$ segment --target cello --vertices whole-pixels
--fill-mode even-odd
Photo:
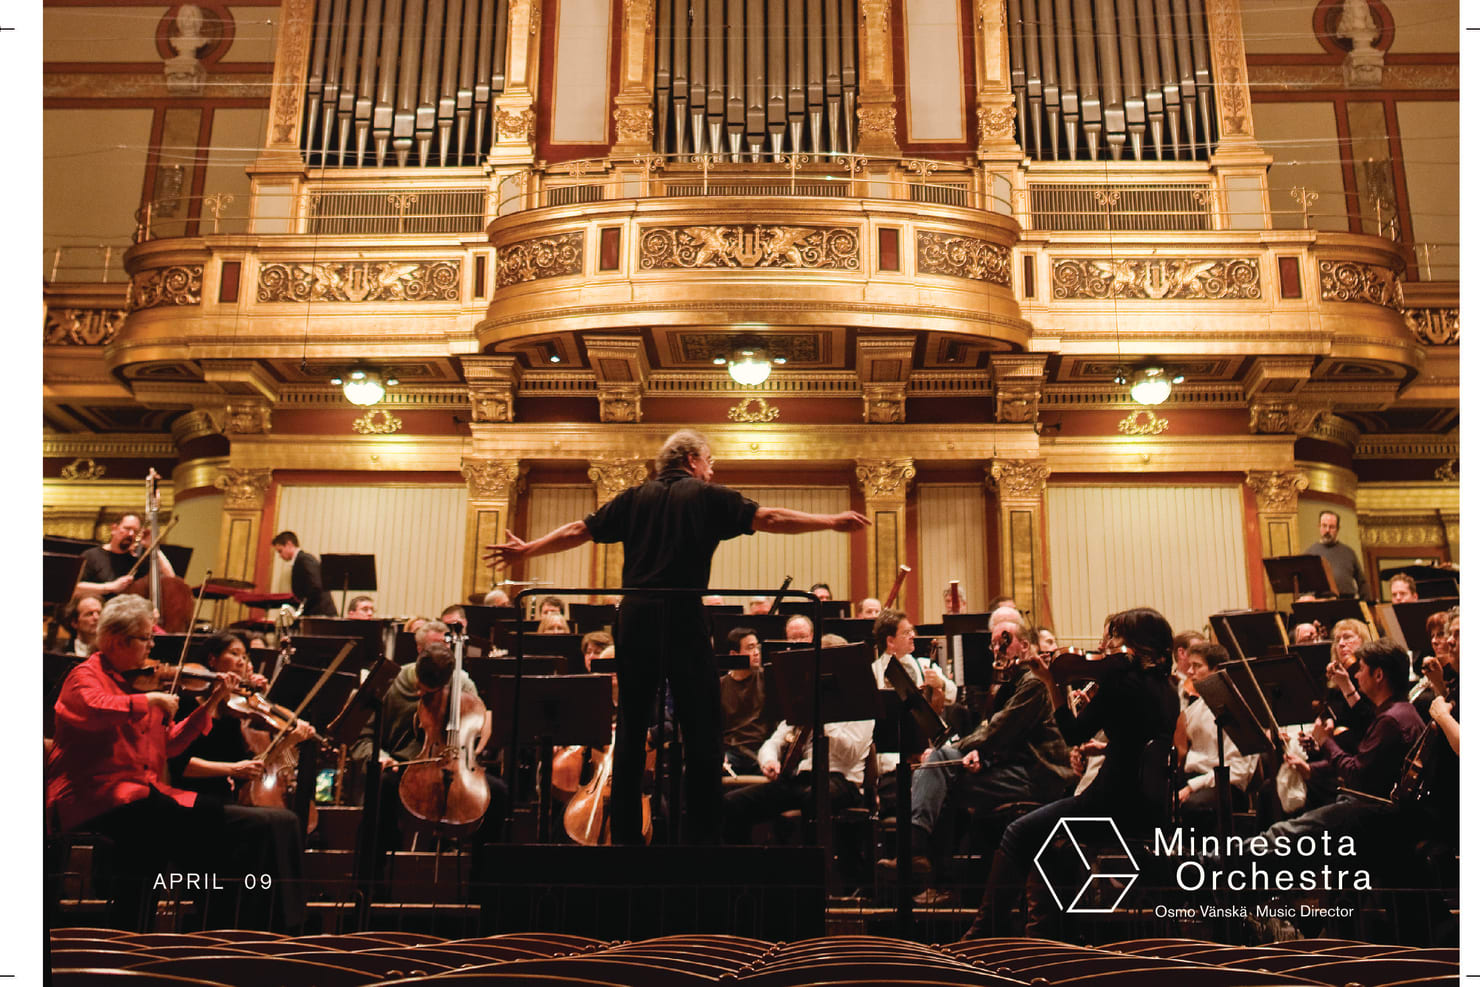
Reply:
[[[613,724],[611,743],[603,754],[593,751],[593,762],[598,764],[590,782],[578,790],[567,803],[563,819],[566,831],[572,840],[581,845],[611,845],[610,808],[612,769],[616,739],[616,728]],[[642,834],[645,843],[651,843],[652,835],[651,796],[644,793],[641,797],[642,807]],[[650,748],[648,752],[650,769],[655,752]]]
[[[459,836],[474,831],[480,824],[490,804],[490,791],[484,768],[476,758],[490,737],[491,723],[484,704],[475,693],[462,689],[462,663],[465,635],[454,636],[454,665],[450,682],[435,692],[424,694],[418,706],[418,721],[426,737],[419,757],[405,763],[399,789],[404,821],[413,829],[435,835]]]

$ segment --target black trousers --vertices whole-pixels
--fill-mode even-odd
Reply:
[[[88,827],[114,841],[114,866],[110,876],[111,894],[108,921],[114,927],[147,930],[152,923],[156,890],[169,894],[172,874],[199,875],[205,887],[193,888],[187,883],[175,882],[174,892],[204,900],[205,927],[272,928],[291,931],[301,928],[305,917],[302,836],[299,819],[288,810],[224,804],[206,796],[199,796],[195,806],[187,808],[153,788],[148,797],[113,809],[88,823]]]
[[[731,844],[749,844],[752,827],[758,823],[777,817],[783,812],[792,809],[804,809],[810,804],[812,796],[812,773],[807,770],[790,779],[779,779],[730,791],[724,798],[725,840]],[[858,787],[847,781],[841,773],[835,772],[829,774],[830,807],[834,812],[861,804],[862,798]]]
[[[659,600],[629,595],[619,610],[616,643],[616,656],[619,697],[616,746],[613,765],[611,816],[613,843],[641,846],[641,796],[647,734],[660,683],[666,677],[671,690],[675,715],[683,740],[684,762],[683,789],[686,813],[683,840],[695,844],[717,844],[721,833],[722,781],[722,714],[718,673],[702,605],[696,600]]]

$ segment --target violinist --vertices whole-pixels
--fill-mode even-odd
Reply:
[[[244,896],[242,914],[208,900],[207,920],[237,927],[250,920],[272,921],[289,928],[301,925],[304,914],[300,884],[302,848],[295,817],[280,822],[264,810],[229,805],[167,783],[166,757],[182,752],[196,737],[211,730],[215,710],[241,681],[234,672],[222,673],[209,697],[186,718],[176,719],[180,698],[167,690],[139,691],[129,684],[146,665],[153,645],[152,603],[140,597],[124,593],[104,605],[98,628],[99,650],[69,674],[56,704],[56,737],[47,761],[47,823],[52,831],[69,831],[85,825],[115,841],[115,865],[109,921],[122,928],[146,928],[153,924],[150,889],[158,873],[184,869],[230,874],[272,874],[274,893]],[[267,912],[244,913],[255,906]]]
[[[1184,709],[1196,692],[1192,689],[1191,667],[1191,648],[1206,641],[1202,635],[1195,631],[1185,630],[1175,635],[1173,641],[1173,679],[1181,705]]]
[[[1219,645],[1200,640],[1188,647],[1187,678],[1188,696],[1184,705],[1185,753],[1183,767],[1186,783],[1179,791],[1178,796],[1184,823],[1211,830],[1215,822],[1217,809],[1214,769],[1219,765],[1218,740],[1219,731],[1214,715],[1196,691],[1197,684],[1229,658],[1227,650]],[[1241,798],[1258,763],[1258,757],[1241,755],[1231,738],[1225,735],[1223,739],[1223,762],[1229,769],[1231,783]]]
[[[97,594],[83,594],[72,599],[63,617],[63,623],[72,633],[72,652],[75,657],[86,658],[95,650],[97,629],[103,605],[102,599]]]
[[[75,590],[76,594],[95,594],[106,600],[124,591],[134,580],[132,572],[138,560],[138,552],[142,545],[141,536],[143,525],[140,516],[134,513],[124,513],[112,524],[109,541],[106,546],[95,546],[82,553],[83,567]],[[167,556],[161,552],[157,554],[162,576],[175,576]]]
[[[1327,668],[1328,690],[1327,703],[1336,716],[1336,724],[1360,732],[1370,723],[1373,713],[1373,703],[1359,691],[1359,687],[1353,684],[1353,672],[1356,666],[1355,654],[1359,646],[1371,639],[1366,624],[1358,620],[1349,618],[1338,621],[1333,628],[1331,654],[1331,660]]]
[[[1106,621],[1101,648],[1103,670],[1098,672],[1098,691],[1076,717],[1069,709],[1066,693],[1068,683],[1056,677],[1048,659],[1034,653],[1026,657],[1028,668],[1050,695],[1057,726],[1067,744],[1081,744],[1102,729],[1107,737],[1104,760],[1096,777],[1082,793],[1050,803],[1013,821],[1006,829],[993,861],[982,904],[965,938],[987,935],[990,928],[1005,929],[1013,897],[1022,887],[1032,859],[1061,818],[1068,816],[1111,816],[1124,831],[1137,832],[1160,822],[1166,800],[1159,793],[1143,789],[1142,764],[1167,764],[1180,705],[1170,682],[1174,633],[1161,613],[1147,607],[1113,613]],[[1115,661],[1105,654],[1123,648]]]
[[[943,705],[955,702],[958,691],[957,684],[945,675],[937,665],[928,658],[917,658],[913,653],[915,638],[914,626],[902,612],[894,609],[885,609],[875,620],[873,627],[874,642],[880,656],[871,664],[877,686],[881,690],[893,689],[884,675],[891,657],[897,659],[917,688],[932,690],[931,694],[943,700]],[[890,775],[898,765],[899,754],[891,752],[878,754],[879,770],[882,778]]]

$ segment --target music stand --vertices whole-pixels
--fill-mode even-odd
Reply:
[[[480,695],[484,690],[482,683],[496,677],[508,677],[517,674],[520,659],[509,657],[471,657],[464,654],[464,669],[480,690]],[[553,676],[566,674],[567,668],[565,658],[556,656],[527,656],[523,659],[524,675]]]
[[[349,746],[356,742],[371,718],[377,714],[381,708],[385,695],[401,670],[395,662],[380,657],[324,731],[324,737],[329,743]]]
[[[43,607],[50,610],[51,621],[48,628],[45,648],[49,650],[55,646],[63,612],[73,595],[83,567],[83,559],[78,555],[43,552]]]
[[[378,645],[372,652],[363,639],[354,637],[295,635],[292,639],[292,656],[290,665],[308,666],[321,671],[329,666],[345,644],[352,643],[356,645],[340,666],[340,670],[357,673],[361,669],[369,666],[378,656]]]
[[[832,617],[824,619],[822,631],[825,634],[837,634],[850,643],[872,642],[874,618]]]
[[[776,613],[787,617],[799,614],[816,620],[819,616],[822,620],[851,618],[851,605],[849,601],[832,600],[820,601],[814,605],[810,600],[784,600],[778,605]]]
[[[1426,622],[1433,613],[1445,611],[1460,604],[1457,597],[1422,599],[1410,603],[1388,604],[1380,605],[1379,609],[1385,606],[1395,619],[1390,623],[1385,622],[1389,635],[1415,654],[1427,654],[1432,650]]]
[[[935,624],[916,624],[914,628],[916,635],[912,654],[920,658],[930,658],[932,651],[932,642],[936,639],[944,639],[946,632],[945,626],[942,622]]]
[[[785,639],[785,627],[788,617],[782,615],[764,614],[743,614],[715,612],[715,608],[706,608],[705,613],[709,621],[713,648],[716,654],[727,653],[731,647],[728,636],[732,629],[739,627],[747,627],[754,631],[761,640]]]
[[[590,672],[611,675],[615,675],[617,672],[616,658],[594,658],[589,660],[589,668]]]
[[[170,664],[176,664],[180,662],[183,647],[187,634],[155,634],[151,657],[159,661]],[[185,661],[206,664],[206,652],[209,639],[199,635],[191,636],[189,653]]]
[[[98,546],[98,542],[88,539],[79,539],[47,534],[43,534],[43,554],[58,554],[72,556],[79,556],[89,549]]]
[[[317,616],[304,616],[299,623],[299,635],[294,638],[295,642],[302,637],[325,637],[357,639],[360,643],[353,658],[357,668],[369,666],[382,652],[385,627],[392,622],[388,620],[367,620],[339,617]]]
[[[581,648],[582,635],[562,633],[558,634],[541,634],[525,635],[523,639],[523,655],[528,656],[538,655],[545,656],[557,656],[565,659],[567,667],[583,664]]]
[[[995,672],[994,666],[996,657],[992,643],[992,636],[988,633],[974,632],[961,635],[963,685],[977,688],[990,689],[993,683]]]
[[[1436,597],[1454,597],[1458,595],[1459,569],[1446,566],[1420,564],[1419,563],[1381,569],[1379,575],[1382,581],[1389,581],[1393,575],[1402,573],[1411,577],[1415,582],[1415,587],[1421,598]]]
[[[1263,558],[1263,568],[1275,593],[1290,593],[1296,596],[1311,592],[1336,594],[1333,575],[1328,562],[1322,556],[1308,555],[1293,555]]]
[[[1313,722],[1315,705],[1324,702],[1324,688],[1317,685],[1298,656],[1286,655],[1261,659],[1247,664],[1234,662],[1223,665],[1241,695],[1252,704],[1261,694],[1267,702],[1275,724],[1263,723],[1267,727]],[[1253,711],[1262,723],[1265,711],[1256,706]]]
[[[1284,652],[1289,644],[1281,616],[1273,611],[1258,610],[1221,611],[1210,616],[1209,621],[1217,640],[1236,657],[1251,659]]]
[[[1230,773],[1225,760],[1224,737],[1226,732],[1241,755],[1262,755],[1277,750],[1225,670],[1220,669],[1205,676],[1195,684],[1198,695],[1214,716],[1217,728],[1216,737],[1218,764],[1214,771],[1217,796],[1219,834],[1226,837],[1232,833],[1232,802]]]
[[[1355,619],[1367,625],[1370,631],[1375,631],[1370,613],[1363,602],[1354,598],[1336,598],[1292,603],[1292,618],[1296,624],[1319,622],[1329,635],[1337,622],[1344,619]]]
[[[949,728],[933,710],[898,659],[890,654],[884,668],[884,677],[910,715],[923,738],[934,747],[945,739]],[[906,751],[901,747],[901,754],[920,752],[916,750]],[[901,736],[901,745],[905,739]]]
[[[1326,669],[1331,660],[1331,642],[1327,641],[1318,642],[1289,646],[1288,653],[1299,657],[1306,668],[1313,681],[1319,683],[1325,681]]]
[[[165,544],[160,546],[161,551],[169,562],[177,576],[184,578],[187,572],[194,550],[191,546]]]
[[[375,592],[378,588],[375,567],[375,556],[371,554],[323,554],[320,559],[322,583],[326,587],[339,586],[342,594],[340,612],[347,610],[347,594],[352,589],[358,592]]]
[[[570,623],[583,634],[602,629],[610,630],[616,621],[616,606],[612,604],[588,604],[571,602],[568,606]]]

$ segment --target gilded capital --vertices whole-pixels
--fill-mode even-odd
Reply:
[[[486,501],[507,499],[515,494],[522,488],[524,467],[518,460],[469,459],[464,459],[461,471],[468,485],[470,497],[474,500]]]
[[[268,468],[244,468],[222,467],[213,485],[224,492],[224,505],[227,509],[250,510],[261,510],[265,503],[266,492],[272,481],[272,470]]]
[[[1256,399],[1250,402],[1249,430],[1255,434],[1291,434],[1302,435],[1310,432],[1330,409],[1329,405],[1305,405],[1289,399]]]
[[[1296,469],[1286,470],[1246,470],[1246,482],[1255,494],[1257,510],[1261,513],[1295,513],[1299,494],[1310,486],[1310,482],[1304,471]]]
[[[598,395],[600,419],[603,423],[636,423],[641,421],[642,409],[642,388],[638,386],[611,386],[602,384],[598,386]]]
[[[636,486],[646,481],[649,474],[647,461],[639,459],[591,459],[588,474],[595,487],[598,506],[606,503],[628,488]]]
[[[1042,459],[1024,459],[1020,460],[994,459],[989,468],[989,483],[1003,498],[1016,500],[1037,499],[1042,495],[1051,471],[1046,461]]]
[[[469,391],[472,414],[472,421],[480,423],[508,423],[514,421],[514,409],[513,390],[511,386],[481,386],[470,386]]]
[[[866,384],[862,385],[864,406],[863,419],[868,424],[903,424],[905,420],[906,384]]]
[[[857,459],[856,464],[856,474],[861,484],[866,499],[904,499],[909,483],[916,474],[916,468],[912,459]]]
[[[226,405],[222,421],[222,431],[227,435],[266,434],[271,431],[271,406],[263,402],[255,401],[231,402]]]

